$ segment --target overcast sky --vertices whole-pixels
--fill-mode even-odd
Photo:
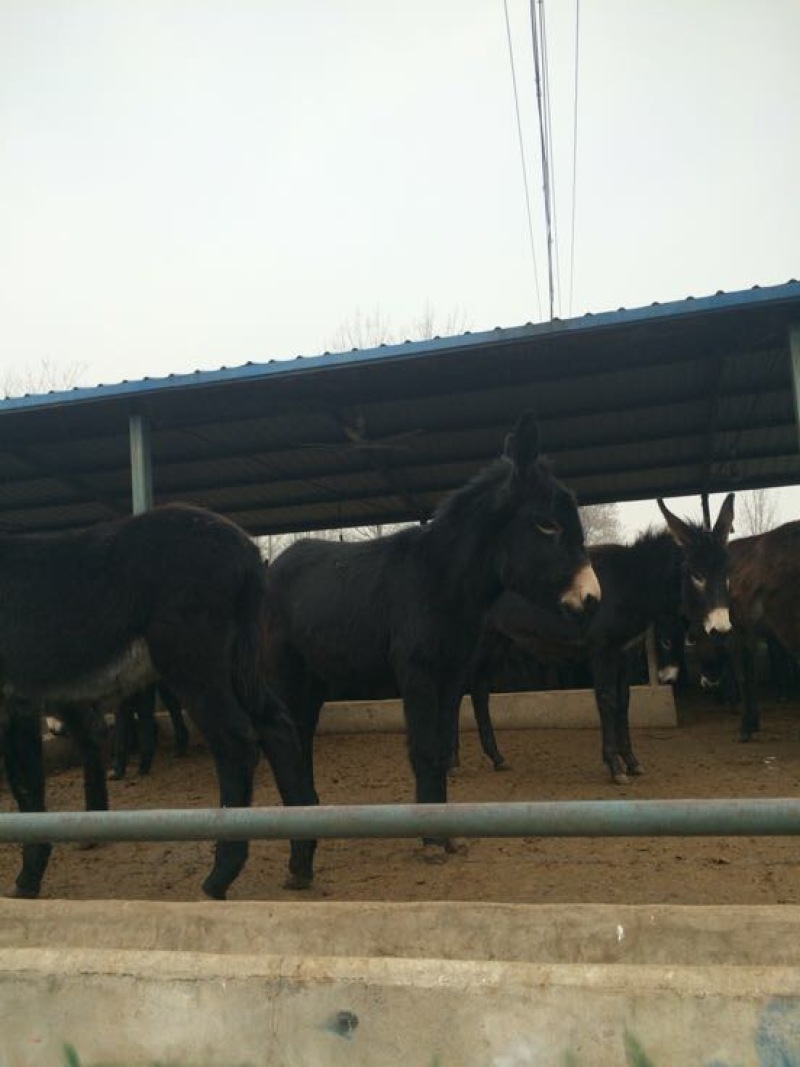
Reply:
[[[502,0],[68,0],[3,0],[0,4],[0,385],[35,374],[42,365],[87,384],[322,352],[355,314],[381,314],[400,333],[428,306],[474,330],[538,320],[546,307],[534,287]],[[795,0],[581,0],[574,296],[569,304],[575,4],[546,3],[563,316],[781,282],[800,274],[799,3]],[[527,0],[509,0],[536,231],[540,284],[546,272]]]

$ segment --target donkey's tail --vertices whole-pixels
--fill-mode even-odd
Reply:
[[[266,578],[263,566],[248,572],[240,594],[238,609],[238,624],[233,653],[233,683],[236,695],[253,721],[289,714],[283,704],[271,688],[268,681],[268,643]]]
[[[240,597],[239,624],[233,656],[233,684],[238,698],[246,710],[257,736],[259,744],[271,767],[276,784],[284,803],[294,805],[316,803],[316,796],[305,772],[302,748],[297,727],[287,707],[269,684],[269,626],[267,585],[264,567],[260,563],[257,571],[248,574]]]

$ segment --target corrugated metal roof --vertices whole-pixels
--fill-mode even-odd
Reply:
[[[151,420],[156,500],[189,500],[226,513],[255,533],[394,521],[427,515],[443,493],[459,484],[501,449],[504,435],[522,411],[532,406],[540,413],[543,443],[560,473],[586,503],[800,481],[800,465],[789,347],[789,327],[800,322],[800,283],[783,285],[473,334],[134,381],[0,401],[0,522],[10,528],[45,530],[84,525],[129,510],[128,416],[142,413]]]

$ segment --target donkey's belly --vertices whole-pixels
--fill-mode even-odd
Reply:
[[[149,649],[145,640],[138,637],[118,655],[101,667],[59,682],[38,686],[34,683],[19,685],[8,681],[4,687],[6,695],[24,696],[52,702],[77,703],[119,699],[143,688],[157,680],[158,676],[150,656]]]

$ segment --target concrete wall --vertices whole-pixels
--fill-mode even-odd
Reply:
[[[800,908],[709,908],[447,904],[183,904],[0,901],[0,1062],[6,1067],[64,1065],[67,1045],[82,1065],[195,1065],[205,1067],[345,1067],[524,1067],[789,1067],[800,1062]]]
[[[497,730],[536,728],[591,728],[599,730],[599,721],[592,690],[553,690],[549,691],[496,694],[492,695],[492,720]],[[401,702],[397,700],[330,702],[325,705],[320,720],[319,733],[401,732],[405,729]],[[677,726],[676,708],[671,685],[631,687],[630,721],[634,728]],[[70,738],[46,734],[45,761],[49,769],[75,766],[80,762],[78,753]],[[460,730],[475,731],[476,725],[469,698],[464,698],[460,714]],[[172,739],[171,723],[166,713],[159,713],[159,725],[163,737]],[[190,721],[188,725],[194,741],[200,739]]]
[[[599,719],[592,690],[550,690],[531,692],[493,694],[491,700],[492,721],[496,729],[555,728],[599,728]],[[320,721],[320,732],[367,732],[376,730],[399,731],[405,729],[400,700],[383,701],[330,702],[325,705]],[[657,686],[635,686],[631,688],[630,720],[633,728],[677,726],[675,703],[672,686]],[[470,699],[466,697],[462,703],[460,715],[460,729],[476,730]]]

